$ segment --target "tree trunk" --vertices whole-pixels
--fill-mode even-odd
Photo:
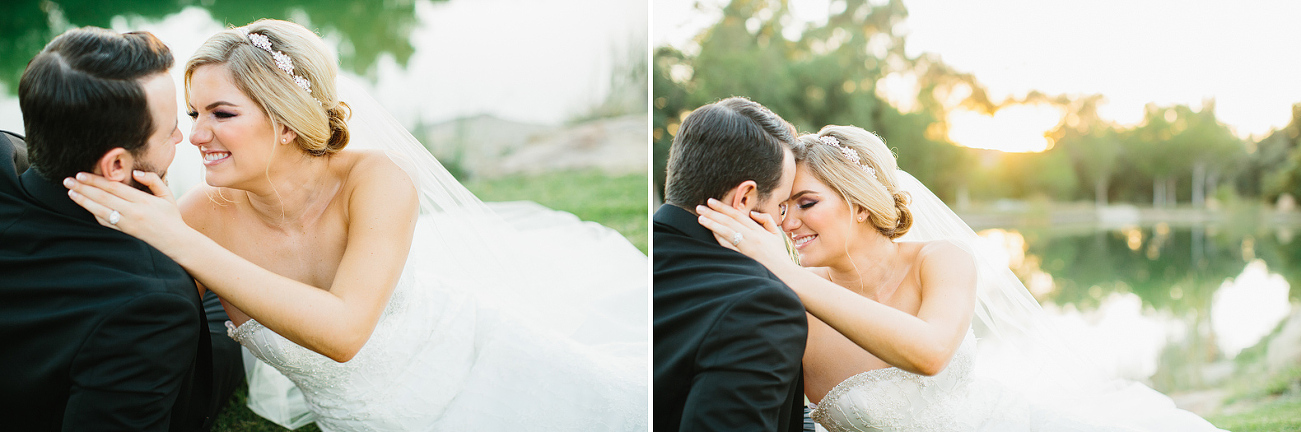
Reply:
[[[1204,208],[1206,188],[1206,164],[1203,162],[1198,162],[1193,166],[1192,181],[1192,203],[1195,208]]]
[[[1177,177],[1173,175],[1166,177],[1166,179],[1168,186],[1165,191],[1167,195],[1167,205],[1172,208],[1177,206],[1177,196],[1176,192],[1177,188],[1177,182],[1176,184]]]
[[[1163,178],[1158,177],[1151,180],[1151,207],[1160,208],[1164,199],[1166,199],[1166,182],[1163,181]]]
[[[1107,189],[1108,184],[1106,178],[1095,181],[1095,207],[1101,208],[1107,205]]]

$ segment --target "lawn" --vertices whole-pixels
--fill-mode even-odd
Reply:
[[[551,208],[570,212],[585,220],[597,222],[617,230],[644,253],[648,252],[648,177],[644,174],[609,176],[597,171],[579,171],[554,173],[531,176],[520,176],[468,182],[465,186],[485,201],[531,200]],[[269,432],[287,430],[256,415],[247,408],[247,388],[240,388],[219,416],[213,428],[214,432]],[[296,430],[308,432],[320,431],[314,423]]]
[[[1236,432],[1291,431],[1301,430],[1301,365],[1272,373],[1265,370],[1259,362],[1252,359],[1253,353],[1258,358],[1260,349],[1254,347],[1239,355],[1245,359],[1239,363],[1239,373],[1225,386],[1231,393],[1226,399],[1226,404],[1217,414],[1206,418],[1218,427]]]

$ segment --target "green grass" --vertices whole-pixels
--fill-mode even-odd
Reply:
[[[289,430],[265,419],[252,412],[247,406],[247,385],[242,385],[234,393],[224,409],[220,412],[212,429],[213,432],[280,432]],[[294,430],[300,432],[320,432],[316,425],[313,423]]]
[[[551,208],[572,213],[584,220],[593,221],[617,230],[644,253],[648,252],[648,176],[644,174],[610,176],[597,171],[571,171],[529,176],[517,176],[468,182],[465,186],[485,201],[530,200]],[[288,430],[258,416],[247,408],[247,386],[239,388],[219,416],[212,430],[216,432],[278,432]],[[314,423],[296,430],[302,432],[320,432]]]
[[[645,254],[648,250],[648,216],[649,212],[648,185],[648,176],[644,174],[634,174],[619,176],[610,176],[594,170],[588,171],[570,171],[527,176],[513,176],[496,179],[469,181],[465,186],[484,201],[532,200],[547,207],[572,213],[584,220],[593,221],[614,229],[622,234]]]
[[[1248,359],[1239,365],[1239,374],[1224,386],[1230,393],[1225,399],[1225,406],[1218,415],[1210,416],[1206,419],[1221,428],[1237,432],[1242,431],[1301,431],[1301,366],[1295,367],[1272,373],[1265,371],[1259,360]]]
[[[1250,409],[1246,411],[1228,415],[1211,416],[1206,419],[1218,427],[1235,432],[1292,431],[1301,430],[1301,397],[1287,397],[1261,402]]]

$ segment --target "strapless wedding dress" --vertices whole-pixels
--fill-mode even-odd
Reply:
[[[286,385],[287,394],[261,394],[275,385],[250,383],[252,405],[268,404],[274,408],[255,408],[259,415],[292,418],[291,428],[312,420],[324,431],[646,431],[647,423],[648,370],[646,360],[645,306],[646,302],[645,256],[612,231],[592,224],[589,229],[608,240],[606,247],[587,251],[611,259],[610,253],[622,254],[624,266],[614,270],[632,273],[612,278],[629,286],[609,288],[632,313],[611,309],[610,302],[596,302],[591,314],[573,321],[571,326],[539,325],[492,303],[491,299],[429,270],[439,251],[414,246],[400,279],[370,339],[351,361],[340,363],[301,347],[252,320],[236,327],[228,323],[231,336],[265,365],[251,362],[250,380],[273,381],[278,377],[267,375],[267,364],[294,383],[310,413],[294,412],[295,389]],[[573,221],[560,221],[565,233],[540,234],[540,241],[554,241],[557,234],[573,240]],[[421,227],[437,222],[421,218],[415,239],[421,239]],[[536,226],[538,207],[524,210]],[[626,329],[617,338],[603,333],[622,326]]]
[[[970,329],[947,367],[935,376],[919,375],[891,367],[864,372],[849,378],[838,384],[814,407],[811,416],[821,429],[833,432],[974,431],[1218,431],[1211,424],[1191,413],[1175,408],[1168,397],[1138,383],[1120,383],[1110,391],[1087,397],[1066,395],[1050,403],[1024,395],[993,380],[979,376],[977,368],[977,340]],[[1120,401],[1141,403],[1125,406]]]

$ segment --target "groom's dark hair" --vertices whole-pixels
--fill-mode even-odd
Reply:
[[[30,61],[20,80],[18,94],[24,121],[30,163],[49,179],[61,179],[82,171],[91,171],[96,161],[113,148],[121,147],[139,157],[154,127],[141,79],[157,73],[165,73],[173,64],[172,52],[158,38],[147,32],[133,32],[121,34],[100,28],[85,27],[67,31],[53,40]]]
[[[748,180],[755,180],[760,200],[766,201],[781,179],[786,152],[796,138],[796,131],[789,123],[763,106],[743,97],[733,97],[696,109],[684,120],[674,138],[668,159],[665,188],[665,202],[688,209],[703,204],[710,198],[720,199],[727,191]]]

